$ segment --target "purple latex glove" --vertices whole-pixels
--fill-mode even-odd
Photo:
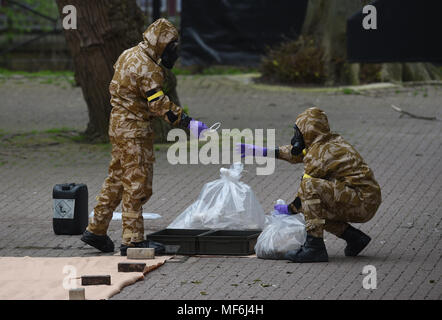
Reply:
[[[189,124],[188,128],[194,137],[199,138],[201,134],[201,132],[209,128],[202,122],[195,120],[191,120]]]
[[[236,152],[241,154],[241,158],[243,158],[246,156],[262,156],[266,157],[267,155],[267,148],[263,147],[257,146],[250,144],[237,143],[236,146]]]
[[[274,208],[277,212],[278,214],[285,215],[289,215],[291,214],[289,210],[289,206],[284,204],[278,204],[274,206]]]

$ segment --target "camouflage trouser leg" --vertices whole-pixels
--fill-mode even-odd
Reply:
[[[94,217],[90,219],[87,230],[98,235],[106,235],[108,227],[113,215],[114,210],[116,209],[122,199],[123,187],[121,179],[122,173],[122,169],[120,161],[121,155],[121,151],[111,137],[112,146],[112,158],[109,166],[108,175],[103,184],[100,194],[96,197],[97,203],[94,209]]]
[[[339,237],[348,226],[348,222],[362,223],[371,219],[375,214],[377,207],[367,205],[359,192],[340,183],[336,183],[331,181],[315,178],[303,178],[298,194],[301,199],[302,207],[302,211],[306,220],[306,228],[308,233],[316,237],[323,237],[323,229]]]
[[[133,242],[139,242],[144,240],[144,223],[142,215],[142,207],[150,198],[152,194],[153,162],[153,142],[149,139],[140,139],[125,139],[122,148],[122,157],[121,162],[123,171],[122,180],[123,187],[122,206],[122,217],[123,223],[122,240],[122,244],[129,245]]]
[[[109,174],[104,183],[100,194],[97,198],[98,202],[94,210],[94,217],[89,221],[88,230],[95,234],[102,235],[106,234],[110,222],[112,218],[113,212],[122,200],[122,219],[123,225],[122,238],[122,243],[128,245],[132,242],[139,242],[144,240],[144,223],[142,215],[142,205],[146,203],[152,195],[153,159],[153,143],[151,139],[143,139],[139,138],[127,139],[113,139],[111,136],[112,148],[112,159],[109,168]]]

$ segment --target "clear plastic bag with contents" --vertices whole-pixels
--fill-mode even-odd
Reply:
[[[217,229],[240,230],[262,230],[265,222],[265,214],[262,207],[259,202],[250,186],[240,181],[243,165],[242,163],[234,163],[229,169],[225,168],[220,168],[220,179],[205,184],[197,200],[176,218],[168,227],[170,229]]]
[[[265,217],[266,221],[264,229],[258,238],[255,247],[255,252],[259,258],[268,259],[284,259],[284,256],[287,251],[299,249],[304,243],[306,239],[305,221],[304,216],[300,213],[293,215],[276,214],[273,210],[272,214]],[[282,200],[278,200],[276,204],[285,204]]]

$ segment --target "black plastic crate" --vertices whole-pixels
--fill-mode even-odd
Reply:
[[[161,243],[165,245],[172,245],[174,246],[179,245],[180,247],[176,253],[185,255],[186,254],[190,255],[199,253],[199,244],[197,238],[200,235],[210,232],[212,230],[190,229],[166,229],[147,235],[145,239]]]
[[[261,230],[246,230],[242,231],[236,230],[218,230],[198,236],[199,248],[199,254],[216,255],[249,255],[255,253],[254,249],[257,239],[261,232]]]

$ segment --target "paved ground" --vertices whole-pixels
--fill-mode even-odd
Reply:
[[[438,86],[381,89],[360,94],[345,94],[341,92],[322,92],[285,88],[271,88],[247,84],[243,78],[213,77],[179,77],[179,90],[181,101],[188,106],[192,115],[210,124],[217,121],[222,122],[223,128],[277,128],[277,144],[289,144],[296,114],[315,104],[327,112],[333,130],[338,131],[357,148],[372,168],[382,188],[383,202],[377,214],[369,223],[356,225],[373,237],[373,241],[360,257],[348,258],[343,255],[344,242],[326,233],[326,243],[330,258],[329,263],[299,265],[282,261],[259,260],[255,258],[192,257],[181,263],[167,263],[157,270],[148,274],[145,280],[126,288],[112,299],[441,299],[441,191],[441,122],[402,117],[390,108],[391,103],[419,115],[442,117],[442,88]],[[77,143],[75,130],[84,130],[87,123],[87,110],[79,88],[41,83],[37,80],[10,79],[0,81],[0,256],[63,256],[98,255],[98,251],[83,245],[78,236],[54,236],[52,229],[52,187],[59,182],[85,182],[89,189],[89,210],[96,204],[94,199],[105,177],[109,158],[109,146]],[[159,213],[164,218],[145,222],[146,233],[164,228],[181,212],[196,199],[203,185],[218,178],[220,165],[169,165],[164,147],[159,149],[155,166],[154,195],[143,211]],[[248,165],[243,181],[252,187],[267,213],[279,197],[290,201],[299,184],[302,168],[278,161],[275,173],[269,176],[255,176],[255,165]],[[367,290],[362,287],[363,269],[367,265],[375,265],[377,273],[377,290]],[[121,233],[120,222],[112,221],[109,234],[119,246]]]

